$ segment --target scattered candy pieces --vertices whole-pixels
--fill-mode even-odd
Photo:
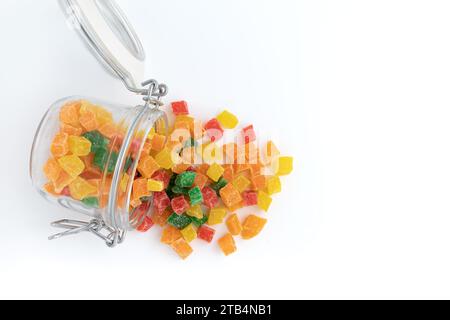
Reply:
[[[205,123],[191,116],[188,103],[184,101],[174,102],[169,107],[175,117],[175,122],[168,127],[155,126],[147,136],[144,130],[137,132],[126,148],[130,153],[119,160],[127,132],[122,123],[114,121],[113,116],[108,110],[84,100],[68,103],[60,109],[60,128],[51,141],[49,159],[42,168],[47,181],[42,187],[49,195],[79,202],[85,208],[100,212],[107,207],[113,182],[118,183],[117,205],[121,208],[129,203],[130,221],[134,221],[138,232],[146,232],[156,225],[162,228],[161,242],[171,247],[184,260],[193,253],[192,245],[197,241],[213,242],[216,232],[211,226],[226,225],[229,233],[217,241],[225,256],[237,251],[234,236],[240,236],[246,240],[256,237],[263,229],[268,220],[256,215],[249,215],[242,224],[238,211],[246,206],[268,212],[273,200],[271,196],[281,192],[282,188],[281,177],[292,173],[294,159],[282,155],[272,140],[262,146],[256,143],[257,136],[252,124],[240,130],[241,139],[235,142],[220,144],[219,140],[223,138],[225,131],[238,128],[239,119],[229,111],[223,111],[215,118]],[[119,163],[124,164],[119,180],[113,179]],[[168,129],[168,136],[160,134]],[[131,197],[127,198],[131,189]]]

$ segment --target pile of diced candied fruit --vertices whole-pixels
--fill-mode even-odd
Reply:
[[[119,187],[123,189],[118,204],[129,206],[130,217],[141,217],[136,229],[141,232],[146,232],[156,225],[163,227],[161,242],[170,246],[183,260],[192,254],[192,242],[197,239],[212,243],[216,235],[214,227],[225,223],[228,230],[217,242],[224,254],[229,255],[236,251],[235,237],[240,236],[247,241],[261,233],[267,221],[261,214],[251,214],[241,221],[238,211],[245,207],[253,207],[258,212],[267,212],[272,202],[272,196],[280,192],[282,188],[280,177],[290,174],[293,169],[293,158],[281,156],[272,140],[259,146],[253,125],[244,127],[230,144],[224,141],[225,130],[235,130],[239,124],[237,117],[228,111],[224,111],[215,118],[205,123],[190,116],[188,104],[183,101],[170,104],[174,118],[169,127],[169,136],[159,134],[154,128],[141,144],[142,138],[132,143],[132,148],[140,148],[131,152]],[[49,182],[43,187],[48,194],[58,197],[68,197],[91,209],[101,209],[106,207],[109,197],[110,188],[121,145],[113,142],[122,141],[126,133],[114,120],[112,114],[102,107],[83,100],[68,103],[60,109],[60,129],[51,144],[51,156],[43,170]],[[133,178],[131,193],[125,192]],[[134,160],[138,160],[137,170],[131,166]]]

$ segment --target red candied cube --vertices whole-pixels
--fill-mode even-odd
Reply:
[[[151,217],[146,217],[139,227],[136,230],[140,232],[146,232],[151,229],[154,225],[154,223]]]
[[[156,212],[161,213],[165,211],[170,205],[171,203],[170,199],[165,191],[161,191],[163,192],[155,192],[153,196],[153,205]]]
[[[243,197],[245,206],[256,206],[258,203],[258,196],[257,192],[249,191],[243,193]]]
[[[213,119],[206,123],[204,127],[208,136],[210,137],[212,143],[219,140],[223,137],[224,131],[219,122],[217,119]]]
[[[186,212],[189,208],[190,207],[189,203],[184,196],[180,196],[173,199],[172,198],[171,205],[173,210],[176,214],[181,215]]]
[[[169,184],[170,184],[171,176],[166,170],[160,170],[156,172],[152,177],[153,180],[159,181],[164,183],[164,187],[167,188],[168,188]]]
[[[253,125],[251,125],[243,129],[243,136],[245,144],[250,144],[248,143],[252,142],[256,141],[256,134]]]
[[[189,110],[188,105],[186,101],[178,101],[180,102],[176,102],[172,103],[172,109],[175,116],[189,115]]]
[[[205,187],[204,189],[203,187],[202,193],[204,201],[204,205],[211,209],[215,207],[218,204],[219,200],[219,199],[216,192],[211,188],[209,187]]]
[[[198,234],[198,238],[203,240],[209,243],[211,243],[215,235],[215,230],[207,226],[203,225],[203,226],[199,228],[197,234]]]

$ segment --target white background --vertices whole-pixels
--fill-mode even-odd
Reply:
[[[209,118],[225,107],[236,112],[244,123],[253,122],[261,135],[273,137],[285,154],[296,156],[295,174],[284,179],[284,192],[277,196],[269,216],[269,224],[260,237],[250,242],[239,242],[239,252],[228,258],[223,257],[217,248],[196,243],[196,252],[188,261],[181,261],[167,248],[159,244],[157,228],[147,235],[131,235],[120,248],[111,250],[89,235],[52,242],[45,240],[54,230],[48,225],[51,221],[70,216],[68,212],[46,203],[32,188],[28,174],[28,160],[35,129],[48,106],[59,98],[79,94],[120,102],[137,103],[137,98],[129,96],[121,83],[104,72],[67,27],[56,1],[2,0],[0,6],[1,71],[0,76],[2,119],[1,131],[0,298],[151,298],[155,299],[262,298],[449,298],[450,192],[450,57],[450,3],[446,1],[379,0],[375,1],[288,1],[124,0],[118,1],[137,29],[148,55],[147,76],[166,82],[171,88],[170,100],[187,99],[195,114]]]

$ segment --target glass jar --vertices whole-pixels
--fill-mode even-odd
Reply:
[[[53,226],[67,230],[50,238],[53,239],[86,231],[90,232],[104,240],[108,246],[113,247],[123,241],[127,231],[138,228],[145,223],[151,209],[152,197],[147,197],[143,206],[136,203],[133,198],[135,176],[143,149],[151,142],[152,134],[167,136],[168,125],[166,115],[159,109],[162,105],[161,100],[167,93],[167,87],[153,80],[143,81],[145,56],[143,48],[134,30],[114,0],[60,0],[61,7],[66,15],[68,21],[79,34],[95,57],[114,75],[121,80],[131,93],[143,96],[145,104],[137,106],[125,106],[79,96],[61,99],[52,105],[41,121],[33,143],[30,164],[30,171],[33,184],[43,197],[58,205],[91,217],[91,221],[63,220],[55,222]]]

